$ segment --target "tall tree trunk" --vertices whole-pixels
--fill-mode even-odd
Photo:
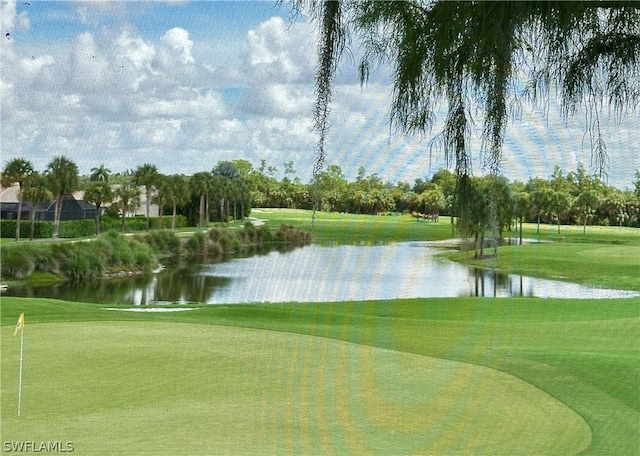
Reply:
[[[205,226],[208,226],[210,221],[210,196],[208,192],[206,193],[205,204]]]
[[[17,243],[20,239],[20,235],[22,208],[23,204],[22,197],[22,186],[20,186],[18,202],[18,209],[16,223],[15,239]]]
[[[35,206],[34,206],[30,214],[30,235],[29,239],[31,242],[34,238],[35,228]]]
[[[475,233],[474,246],[474,258],[477,259],[479,254],[479,233],[477,232]]]
[[[519,231],[519,237],[520,245],[524,244],[523,243],[523,218],[524,217],[520,216]]]
[[[203,228],[204,227],[205,213],[205,196],[203,192],[200,196],[199,211],[199,228]]]
[[[54,220],[52,238],[57,239],[59,234],[59,230],[61,210],[62,205],[63,195],[59,195],[56,199],[54,210]]]
[[[150,209],[151,199],[150,194],[151,192],[149,187],[147,187],[146,190],[146,230],[149,231],[150,227]]]
[[[100,226],[101,222],[100,217],[100,210],[101,206],[100,204],[96,204],[96,211],[94,219],[95,219],[95,231],[96,235],[99,235],[100,233]]]
[[[172,230],[175,230],[176,225],[177,209],[177,205],[175,204],[173,205],[172,222]]]

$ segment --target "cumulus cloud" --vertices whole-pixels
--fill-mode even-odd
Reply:
[[[83,174],[104,161],[113,171],[123,171],[151,161],[164,173],[192,173],[211,169],[217,161],[244,158],[258,165],[263,158],[278,168],[291,159],[302,180],[310,179],[316,141],[313,128],[314,78],[316,64],[315,27],[272,16],[244,33],[245,40],[225,42],[224,64],[202,50],[220,44],[221,36],[208,36],[188,22],[155,28],[153,33],[141,31],[127,21],[128,9],[152,7],[147,2],[74,2],[69,16],[86,25],[73,35],[42,47],[23,46],[15,30],[28,26],[29,17],[17,11],[15,2],[1,2],[0,24],[13,38],[0,37],[0,76],[2,160],[26,155],[40,170],[56,155],[65,154],[75,161]],[[363,88],[357,83],[352,62],[346,61],[335,84],[328,149],[329,162],[340,164],[351,179],[361,166],[386,178],[409,180],[427,175],[430,163],[426,144],[391,133],[388,123],[390,87],[383,72]],[[531,165],[545,175],[541,161],[530,150],[543,134],[533,127],[542,123],[533,118],[531,128],[505,145],[506,165],[524,163],[519,157],[525,152],[534,157]],[[548,162],[560,154],[557,146],[543,150]],[[638,143],[637,131],[617,129],[630,132],[624,141]],[[567,140],[560,128],[556,143],[565,144]],[[637,159],[625,167],[632,170],[639,166]],[[517,173],[526,174],[528,169],[515,167]],[[439,168],[434,156],[433,170]]]
[[[194,42],[190,40],[188,31],[182,28],[177,27],[169,30],[165,33],[161,39],[162,45],[160,49],[159,59],[162,66],[171,66],[177,64],[190,64],[194,63],[194,59],[191,54]]]
[[[262,23],[254,30],[250,30],[247,35],[247,45],[246,56],[252,75],[260,75],[263,80],[280,83],[285,82],[312,82],[316,62],[314,30],[309,24],[298,23],[288,24],[280,17],[274,17]]]
[[[237,50],[236,66],[219,67],[216,61],[198,61],[195,52],[196,45],[187,26],[167,28],[154,40],[123,21],[125,7],[120,5],[79,2],[73,10],[78,21],[88,27],[70,39],[56,44],[55,56],[45,53],[36,54],[14,42],[2,56],[3,71],[1,75],[3,156],[28,156],[37,168],[44,168],[54,155],[65,154],[77,162],[82,173],[102,162],[108,162],[113,171],[123,171],[117,166],[134,167],[140,162],[154,161],[162,171],[191,173],[211,168],[218,159],[246,158],[257,164],[263,158],[278,166],[296,156],[311,163],[315,139],[311,117],[313,102],[313,76],[315,65],[315,45],[309,24],[289,23],[278,17],[268,19],[247,32],[245,43],[228,43]],[[15,2],[2,3],[2,21],[11,31],[19,25]],[[118,17],[108,26],[99,24],[110,17]]]

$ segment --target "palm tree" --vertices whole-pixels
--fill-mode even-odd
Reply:
[[[23,158],[15,158],[8,162],[2,172],[2,185],[8,187],[17,182],[19,184],[18,203],[18,209],[17,213],[15,237],[16,241],[20,241],[20,231],[23,197],[23,186],[28,176],[34,172],[32,164],[27,160]]]
[[[85,192],[84,200],[88,202],[96,205],[95,223],[96,225],[96,234],[100,234],[101,220],[101,208],[103,204],[112,202],[114,197],[114,193],[110,185],[104,180],[97,180],[90,183]]]
[[[46,177],[36,172],[32,172],[25,180],[25,186],[23,192],[24,198],[32,202],[33,207],[30,216],[30,235],[29,239],[33,241],[35,228],[36,205],[49,201],[53,198],[52,192],[49,190]]]
[[[189,182],[192,193],[199,197],[199,217],[198,228],[204,228],[208,222],[208,217],[209,195],[212,185],[212,175],[207,172],[194,173]]]
[[[46,174],[49,186],[53,193],[55,198],[55,209],[52,239],[57,239],[59,230],[60,219],[64,195],[69,193],[75,190],[78,184],[78,169],[76,164],[69,159],[63,156],[57,156],[49,164],[47,168]]]
[[[110,169],[106,168],[104,164],[102,164],[98,167],[91,168],[90,181],[95,182],[97,181],[108,182],[111,173]]]
[[[152,202],[158,205],[158,215],[159,217],[158,228],[161,229],[163,228],[163,223],[164,207],[169,201],[169,197],[170,189],[168,186],[168,180],[167,176],[161,175],[156,183],[157,190],[152,200]]]
[[[125,229],[125,221],[127,212],[134,212],[140,205],[140,198],[137,186],[131,182],[125,182],[115,190],[115,197],[117,198],[116,207],[121,213],[121,232],[124,233]]]
[[[150,216],[151,194],[153,187],[157,185],[160,178],[160,175],[156,166],[148,163],[145,163],[137,168],[134,173],[134,182],[138,185],[144,186],[146,195],[146,229],[149,230],[150,226]]]
[[[172,206],[172,230],[175,230],[177,213],[177,206],[187,203],[190,196],[188,180],[182,175],[172,175],[167,177],[165,182],[167,195],[167,200]]]

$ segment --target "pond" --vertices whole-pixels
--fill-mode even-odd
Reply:
[[[311,245],[284,253],[273,251],[266,254],[219,263],[207,264],[200,261],[185,265],[168,267],[150,276],[95,281],[73,285],[68,284],[34,289],[26,287],[12,287],[6,295],[56,298],[76,301],[115,304],[150,305],[177,303],[202,303],[213,304],[271,302],[313,302],[433,297],[479,296],[496,297],[524,296],[592,299],[639,296],[637,292],[602,289],[559,281],[539,279],[512,274],[506,274],[464,266],[436,256],[443,250],[427,242],[407,242],[376,246],[340,246],[330,247]]]

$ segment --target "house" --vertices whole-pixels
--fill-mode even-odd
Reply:
[[[84,195],[84,191],[78,191],[64,197],[61,220],[86,219],[95,218],[96,206],[92,204],[86,203],[83,199]],[[0,219],[9,220],[13,220],[17,219],[19,185],[16,183],[10,187],[0,187]],[[52,221],[54,217],[55,205],[55,201],[40,204],[35,207],[35,220],[47,220]],[[129,216],[145,216],[147,203],[146,194],[144,187],[139,187],[140,205],[131,213],[126,214]],[[29,220],[32,211],[34,210],[33,205],[30,201],[23,201],[21,220]],[[159,208],[157,204],[151,203],[149,207],[150,216],[155,217],[159,215]],[[102,210],[106,210],[110,206],[110,202],[102,206]]]
[[[62,210],[60,220],[91,219],[95,218],[96,210],[96,206],[85,202],[80,199],[84,194],[71,194],[63,196]],[[0,187],[0,219],[9,220],[16,220],[17,218],[19,199],[19,186],[17,183],[9,187]],[[55,202],[48,202],[39,204],[35,206],[29,201],[23,201],[21,217],[22,220],[29,220],[32,212],[35,212],[35,220],[42,221],[42,220],[53,221],[55,212]]]
[[[76,200],[73,195],[63,195],[62,206],[60,217],[60,220],[94,219],[96,215],[96,206],[81,200]],[[55,202],[48,202],[36,206],[36,220],[53,221],[55,216]]]

